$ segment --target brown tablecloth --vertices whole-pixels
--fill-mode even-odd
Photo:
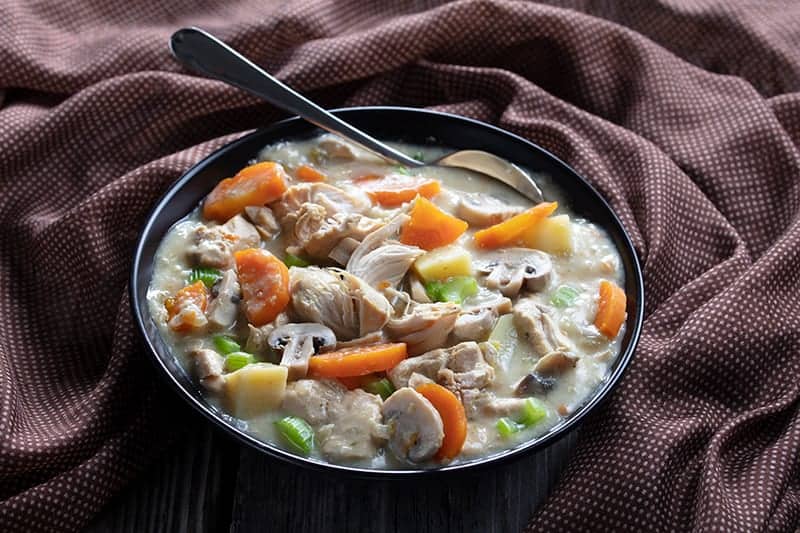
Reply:
[[[280,115],[275,109],[222,84],[188,75],[169,56],[166,39],[176,27],[192,24],[208,28],[323,105],[390,104],[433,107],[490,121],[535,141],[573,165],[608,197],[633,237],[645,270],[647,298],[645,331],[632,366],[610,401],[588,421],[575,457],[553,497],[531,521],[530,531],[614,530],[665,531],[788,531],[800,522],[800,367],[800,3],[793,1],[660,0],[564,1],[548,5],[513,1],[411,2],[303,2],[152,0],[62,2],[0,1],[0,530],[78,529],[122,486],[151,462],[175,426],[170,409],[178,398],[155,393],[155,373],[135,336],[126,295],[127,274],[136,233],[157,196],[185,169],[244,130],[267,124]]]

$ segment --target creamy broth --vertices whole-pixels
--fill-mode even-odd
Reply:
[[[493,394],[496,399],[532,397],[546,410],[546,417],[527,427],[518,426],[512,435],[500,435],[497,425],[503,413],[479,411],[468,417],[466,442],[459,455],[445,463],[452,464],[490,455],[546,433],[587,401],[608,374],[609,367],[618,354],[624,330],[610,340],[595,327],[600,281],[607,280],[620,287],[625,285],[619,253],[604,230],[588,221],[574,216],[561,192],[543,176],[535,176],[546,200],[560,202],[556,215],[569,215],[572,253],[549,254],[553,272],[543,289],[512,298],[515,302],[523,296],[545,307],[562,336],[567,339],[574,365],[554,379],[546,393],[521,395],[514,390],[521,378],[530,373],[540,358],[516,327],[511,313],[501,314],[495,321],[488,341],[494,380],[480,392]],[[283,142],[264,148],[258,155],[258,161],[276,161],[287,170],[290,186],[296,183],[294,170],[300,165],[312,164],[324,172],[327,183],[359,197],[365,196],[358,179],[366,175],[383,175],[394,171],[439,180],[442,190],[430,200],[445,213],[455,214],[463,193],[483,193],[523,210],[532,207],[531,202],[504,184],[464,170],[449,168],[394,169],[378,159],[356,150],[356,160],[319,160],[319,143],[317,139]],[[187,332],[175,332],[169,326],[165,302],[185,286],[195,264],[186,253],[196,239],[197,228],[202,225],[213,228],[219,224],[203,219],[202,207],[198,207],[170,230],[159,247],[148,295],[150,313],[172,352],[189,374],[197,374],[191,353],[198,349],[215,350],[211,332],[208,328]],[[243,419],[231,416],[217,394],[207,393],[208,400],[226,419],[258,438],[287,449],[286,443],[276,431],[275,422],[287,414],[281,407]],[[322,453],[318,445],[309,454],[326,461],[376,468],[403,468],[442,465],[442,461],[428,458],[420,463],[397,459],[386,447],[378,446],[374,457],[343,459]],[[469,227],[452,245],[468,250],[474,264],[490,261],[497,252],[476,247],[474,235],[481,227]],[[284,231],[272,240],[261,239],[260,246],[282,260],[292,237]],[[395,144],[400,149],[428,161],[435,160],[448,150],[415,145]],[[397,207],[372,206],[363,213],[367,216],[387,220],[398,213],[408,211],[408,203]],[[244,345],[249,331],[246,319],[240,310],[236,322],[226,333]],[[574,300],[567,305],[553,305],[561,286],[572,287]],[[451,336],[444,347],[458,344]],[[491,291],[482,285],[480,291]]]

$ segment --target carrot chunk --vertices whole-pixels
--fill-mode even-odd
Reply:
[[[407,357],[406,343],[386,343],[381,344],[348,348],[318,355],[312,356],[309,362],[309,373],[316,376],[322,377],[345,378],[370,374],[391,369]]]
[[[295,170],[295,175],[298,180],[305,182],[322,182],[327,180],[327,176],[325,174],[309,165],[301,165]]]
[[[425,198],[419,197],[415,202],[410,212],[410,219],[401,230],[400,241],[405,244],[417,246],[426,250],[431,250],[452,243],[467,230],[468,223],[442,211],[434,204]]]
[[[440,192],[441,186],[439,181],[417,176],[398,174],[391,174],[384,176],[371,174],[354,180],[370,197],[374,201],[383,206],[394,207],[413,200],[417,195],[427,198],[431,198]]]
[[[177,332],[187,332],[199,329],[207,324],[207,320],[204,313],[207,307],[207,291],[206,287],[202,281],[198,281],[177,291],[174,297],[166,299],[164,303],[168,314],[168,324],[171,329]]]
[[[436,455],[437,459],[450,460],[459,454],[465,441],[467,432],[467,421],[464,406],[454,393],[442,386],[435,383],[425,383],[416,387],[416,391],[427,399],[440,414],[443,424],[444,436],[442,444]]]
[[[558,202],[545,202],[537,205],[507,220],[476,232],[474,236],[475,242],[480,248],[491,249],[516,245],[522,241],[523,235],[537,224],[556,210]]]
[[[241,286],[245,313],[249,322],[255,326],[259,327],[272,321],[283,311],[288,304],[290,298],[288,269],[285,264],[270,253],[263,249],[251,248],[235,252],[235,258],[239,282]]]
[[[611,282],[604,280],[600,282],[598,308],[595,320],[595,325],[602,334],[611,339],[616,337],[625,319],[626,311],[626,294],[622,289]]]
[[[203,210],[204,217],[223,223],[243,211],[245,207],[263,205],[277,200],[287,188],[286,181],[288,177],[282,166],[274,162],[262,162],[247,167],[238,172],[234,177],[221,180],[205,199]]]

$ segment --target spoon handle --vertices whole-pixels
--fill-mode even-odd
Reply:
[[[413,167],[422,166],[420,162],[384,144],[333,115],[290,88],[218,39],[204,31],[197,28],[184,28],[174,33],[171,38],[170,45],[173,55],[186,66],[207,76],[226,82],[249,92],[292,114],[296,114],[320,128],[350,140],[390,161]]]

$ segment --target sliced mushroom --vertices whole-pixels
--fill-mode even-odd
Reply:
[[[514,297],[524,288],[529,291],[534,292],[541,291],[549,284],[552,274],[552,263],[548,254],[537,250],[522,248],[510,248],[497,251],[490,258],[476,260],[474,264],[477,271],[484,275],[484,282],[487,288],[498,290],[505,296]]]
[[[385,424],[389,425],[389,437],[388,447],[398,459],[416,463],[430,459],[441,447],[444,435],[442,419],[438,412],[428,400],[411,388],[403,387],[396,391],[383,403],[382,410]]]
[[[296,380],[302,378],[307,374],[309,361],[312,355],[336,346],[336,338],[332,330],[320,324],[314,323],[291,323],[276,328],[268,335],[268,344],[275,351],[282,352],[281,365],[288,368],[288,380]]]
[[[526,375],[513,385],[515,395],[520,396],[544,396],[556,385],[557,379],[552,376],[542,376],[534,372]]]
[[[560,351],[555,351],[546,355],[539,360],[534,367],[534,372],[540,376],[549,377],[559,376],[569,370],[574,369],[579,358],[574,355]]]
[[[493,196],[483,193],[466,193],[459,195],[459,200],[458,209],[456,215],[460,218],[467,221],[471,227],[484,227],[499,223],[523,211],[522,207],[509,205],[506,201],[501,200]]]
[[[219,329],[226,329],[232,326],[236,320],[241,299],[240,287],[235,271],[231,269],[226,271],[220,281],[215,284],[211,291],[214,296],[208,306],[206,314],[210,326]]]

